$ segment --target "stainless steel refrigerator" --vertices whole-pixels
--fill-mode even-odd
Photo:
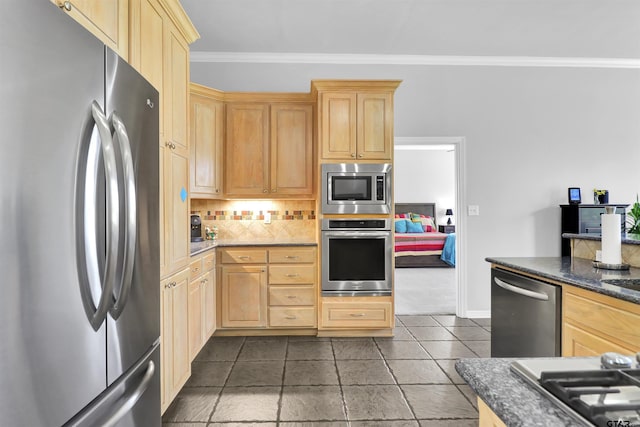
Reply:
[[[160,426],[159,336],[160,332],[158,150],[158,92],[130,66],[48,0],[14,1],[0,19],[0,424],[8,426],[112,425],[123,426]]]

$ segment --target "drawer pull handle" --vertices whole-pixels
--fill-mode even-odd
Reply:
[[[193,270],[195,272],[199,271],[199,268],[198,267],[194,267]]]
[[[294,320],[298,318],[294,315],[289,315],[284,317],[289,320]]]
[[[300,276],[297,274],[286,274],[286,277],[291,277],[289,278],[298,277]]]
[[[249,259],[252,257],[248,256],[244,255],[245,256],[238,256],[239,259]]]
[[[296,256],[292,256],[288,255],[284,257],[287,259],[297,259],[300,257]]]
[[[291,299],[295,299],[297,297],[294,295],[288,295],[287,298]]]
[[[352,312],[351,317],[364,317],[365,315],[365,313],[353,313]]]

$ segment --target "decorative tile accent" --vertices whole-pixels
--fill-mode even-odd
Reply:
[[[282,200],[262,201],[264,200],[251,201],[247,200],[241,201],[211,200],[192,199],[191,204],[192,213],[201,215],[203,227],[215,225],[218,229],[218,237],[227,239],[278,238],[276,237],[292,238],[297,237],[305,239],[314,239],[316,231],[316,214],[314,201]],[[267,213],[271,215],[271,224],[265,224],[264,220]]]
[[[596,250],[601,250],[601,241],[577,239],[572,239],[572,257],[593,260],[595,259]],[[634,267],[640,267],[640,245],[626,244],[622,243],[622,262],[630,265]]]

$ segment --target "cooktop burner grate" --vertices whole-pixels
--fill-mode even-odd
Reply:
[[[559,371],[541,372],[539,383],[549,392],[594,424],[605,427],[640,426],[640,369],[604,369],[589,371]]]

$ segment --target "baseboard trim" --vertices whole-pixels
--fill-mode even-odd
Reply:
[[[467,310],[466,313],[466,317],[469,318],[490,318],[491,316],[491,311],[489,310]]]

